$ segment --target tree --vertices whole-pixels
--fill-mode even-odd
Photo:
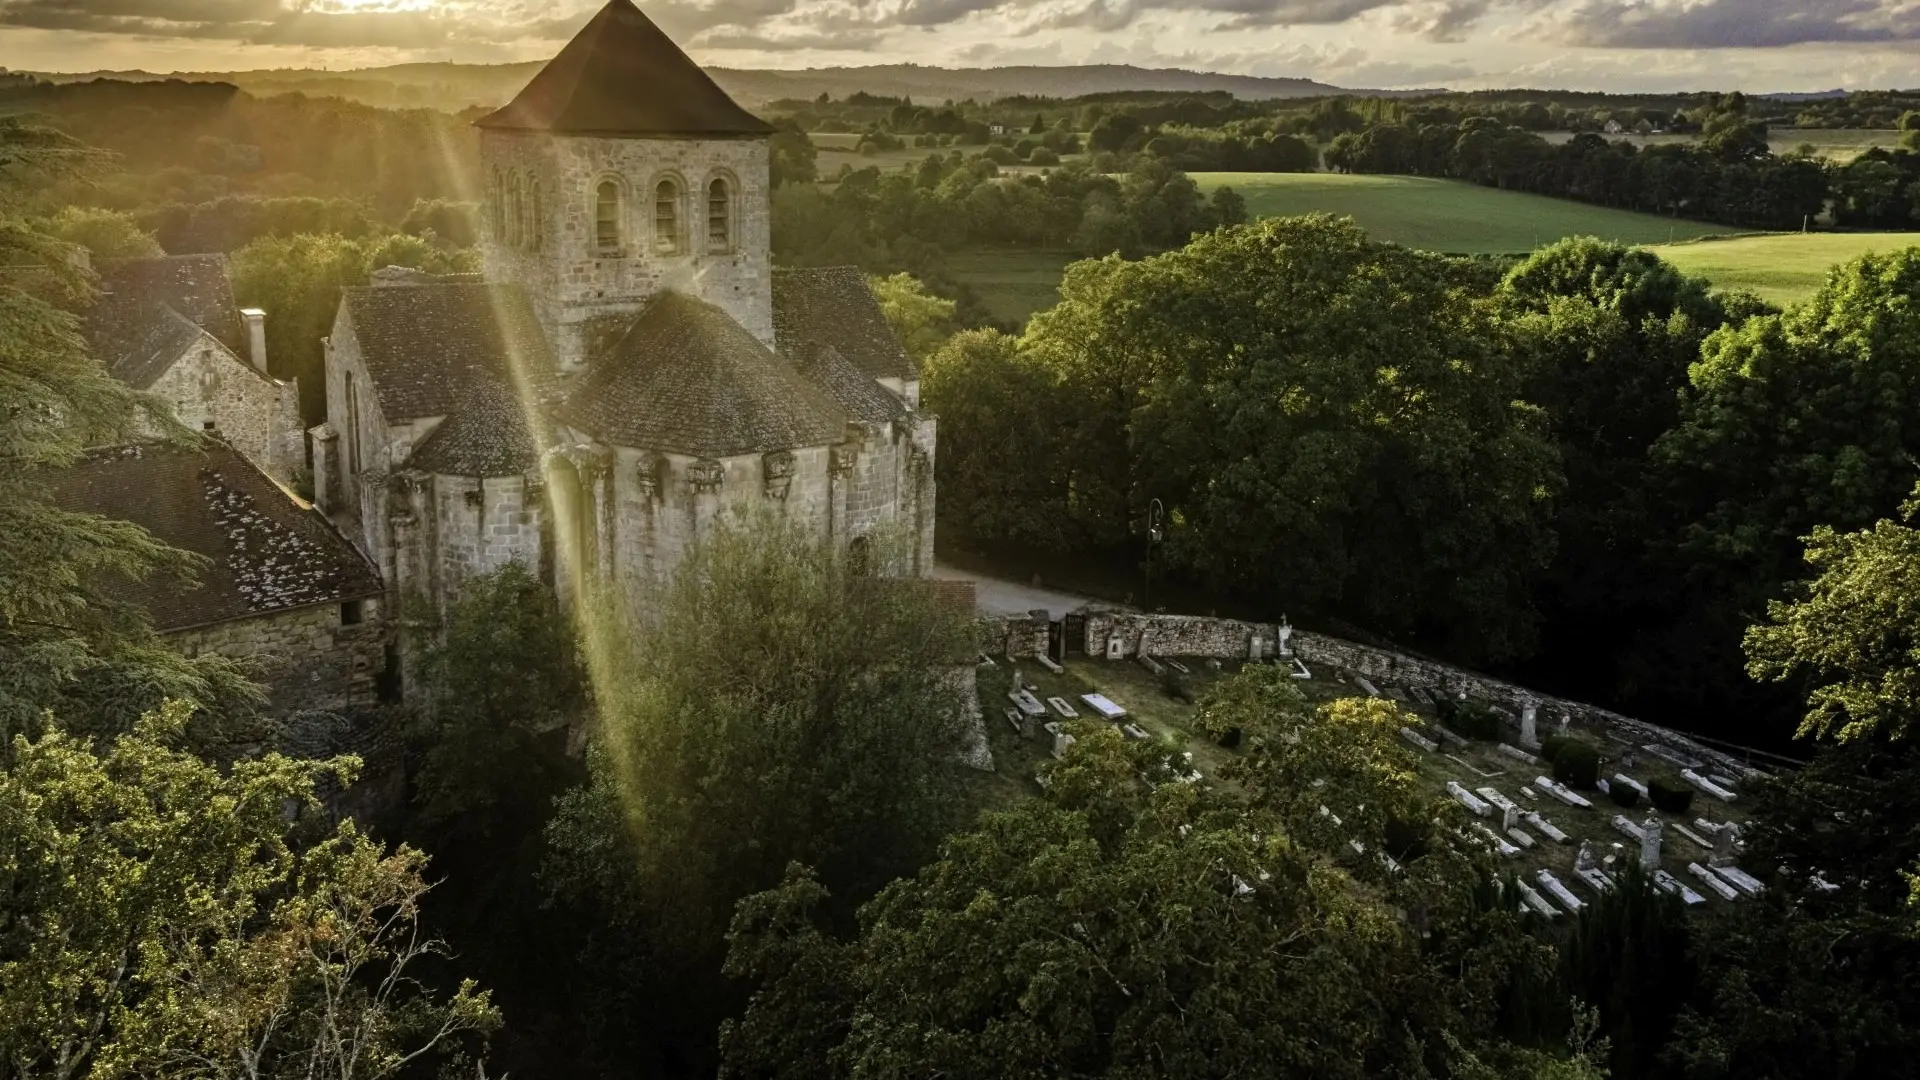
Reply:
[[[564,796],[547,834],[551,853],[545,876],[557,899],[593,922],[587,961],[616,993],[688,1014],[687,1024],[715,1022],[721,942],[732,906],[740,897],[777,884],[788,861],[805,860],[852,904],[927,857],[956,814],[957,758],[971,720],[951,681],[976,653],[969,628],[916,582],[865,572],[897,561],[884,537],[871,539],[863,558],[825,543],[810,525],[770,515],[724,520],[687,555],[628,643],[590,642],[600,652],[595,691],[600,714],[587,785]],[[594,632],[615,636],[604,619]],[[610,997],[612,1017],[626,1007]]]
[[[942,450],[937,463],[940,527],[944,536],[977,544],[1013,544],[1058,549],[1070,546],[1068,493],[1061,485],[1059,418],[1071,410],[1052,373],[1021,350],[1017,340],[993,330],[971,330],[956,335],[924,364],[921,401],[942,423]]]
[[[1149,498],[1161,498],[1168,511],[1167,558],[1206,585],[1270,603],[1284,600],[1343,613],[1385,633],[1434,630],[1462,655],[1510,655],[1524,650],[1534,633],[1529,590],[1553,547],[1547,524],[1557,478],[1542,416],[1518,400],[1526,370],[1485,306],[1455,284],[1461,268],[1445,259],[1372,242],[1350,221],[1316,216],[1264,221],[1199,237],[1183,249],[1137,262],[1083,262],[1068,269],[1058,306],[1033,318],[1023,347],[1051,370],[1075,407],[1057,419],[1065,444],[1059,488],[1073,492],[1073,522],[1094,545],[1118,548],[1140,527]]]
[[[1861,531],[1842,533],[1828,526],[1817,526],[1806,542],[1805,560],[1816,576],[1793,599],[1768,602],[1769,621],[1749,628],[1745,638],[1749,674],[1757,680],[1788,681],[1807,687],[1807,710],[1799,728],[1799,737],[1848,740],[1909,739],[1920,711],[1920,571],[1920,531],[1912,527],[1920,510],[1920,487],[1901,510],[1906,524],[1884,519]]]
[[[165,254],[152,234],[142,229],[129,213],[90,207],[66,206],[36,225],[37,231],[84,249],[94,258],[147,257]]]
[[[890,325],[914,358],[923,362],[946,342],[955,329],[955,302],[930,294],[922,282],[909,273],[897,273],[886,277],[870,276],[867,281]]]
[[[372,271],[388,265],[407,266],[430,273],[467,272],[476,266],[471,250],[448,251],[431,240],[402,233],[385,234],[357,240],[331,233],[304,233],[288,236],[269,236],[251,242],[232,254],[232,270],[237,300],[267,311],[266,330],[276,376],[299,378],[302,416],[311,424],[324,420],[326,388],[321,340],[331,332],[342,287],[366,284]]]
[[[424,754],[414,793],[424,825],[484,837],[498,830],[541,819],[565,772],[554,736],[581,718],[587,701],[572,624],[552,589],[518,563],[466,581],[447,615],[443,635],[429,647],[422,665],[426,692]]]
[[[56,730],[36,740],[14,739],[12,768],[0,774],[0,880],[9,914],[0,935],[0,1055],[10,1075],[64,1077],[111,1075],[372,1078],[393,1076],[414,1059],[470,1049],[499,1022],[486,994],[465,982],[444,1002],[424,993],[416,980],[420,962],[445,950],[419,933],[413,919],[423,893],[423,858],[407,848],[389,854],[346,822],[301,844],[301,834],[318,827],[316,784],[351,782],[357,761],[300,762],[274,755],[236,761],[225,772],[177,749],[189,708],[176,702],[98,748]]]
[[[779,888],[743,901],[732,927],[729,970],[758,987],[743,1018],[723,1028],[724,1075],[732,1077],[1009,1076],[1535,1076],[1551,1074],[1546,1060],[1514,1049],[1492,1031],[1500,1007],[1482,996],[1546,954],[1530,944],[1491,967],[1455,964],[1456,931],[1486,919],[1510,926],[1512,911],[1485,909],[1456,924],[1449,915],[1475,906],[1463,880],[1449,884],[1453,902],[1429,896],[1436,916],[1423,940],[1391,898],[1361,884],[1317,842],[1296,835],[1272,815],[1206,783],[1179,783],[1164,747],[1128,742],[1109,726],[1086,725],[1062,764],[1049,766],[1044,797],[983,816],[976,828],[948,839],[939,861],[890,886],[862,909],[858,936],[836,939],[818,910],[827,893],[805,867],[791,867]]]
[[[111,376],[89,352],[72,311],[93,299],[92,279],[73,265],[71,246],[26,227],[16,217],[22,185],[84,173],[99,163],[97,155],[62,135],[9,118],[0,119],[0,261],[39,268],[0,281],[0,379],[10,403],[0,414],[0,737],[39,732],[50,712],[84,731],[121,731],[169,697],[204,706],[196,732],[211,742],[231,734],[259,697],[232,664],[217,657],[185,658],[164,646],[141,611],[119,600],[115,582],[158,574],[188,577],[198,564],[133,525],[60,510],[47,500],[44,471],[79,462],[87,447],[113,442],[143,417],[184,438],[158,405]]]
[[[1696,603],[1682,637],[1666,641],[1662,652],[1688,665],[1683,677],[1704,690],[1735,695],[1740,678],[1739,642],[1744,629],[1803,572],[1801,539],[1823,524],[1842,531],[1861,528],[1895,511],[1920,477],[1920,437],[1909,422],[1920,397],[1920,249],[1861,258],[1833,271],[1824,287],[1805,303],[1778,315],[1758,315],[1708,337],[1682,397],[1680,421],[1654,448],[1666,498],[1680,523],[1676,557],[1687,559]]]

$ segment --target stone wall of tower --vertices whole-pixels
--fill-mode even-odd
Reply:
[[[712,302],[771,347],[773,343],[771,284],[769,151],[766,139],[605,138],[482,130],[481,151],[486,198],[483,249],[487,279],[521,284],[534,304],[562,367],[579,366],[618,316],[633,313],[659,290],[672,289]],[[620,186],[620,245],[614,250],[600,248],[595,205],[600,184],[610,179]],[[709,237],[709,185],[724,178],[731,192],[728,240],[723,248]],[[667,238],[656,229],[656,189],[663,179],[677,184],[677,235]],[[536,180],[540,194],[536,205],[532,193]],[[517,189],[519,214],[512,213]]]

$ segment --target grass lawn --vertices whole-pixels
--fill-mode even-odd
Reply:
[[[1426,250],[1465,254],[1525,253],[1569,236],[1590,235],[1632,244],[1653,244],[1735,232],[1724,227],[1608,208],[1526,193],[1507,192],[1459,181],[1413,177],[1336,174],[1195,173],[1191,176],[1204,192],[1229,185],[1245,199],[1252,217],[1289,216],[1322,211],[1351,217],[1377,239]]]
[[[1071,252],[1027,249],[976,249],[952,253],[946,262],[954,277],[972,287],[995,321],[1021,326],[1033,312],[1051,307],[1059,301],[1059,284],[1065,265],[1082,257]]]
[[[1802,301],[1821,285],[1831,267],[1868,252],[1885,252],[1920,245],[1920,233],[1789,233],[1653,246],[1652,250],[1687,273],[1706,278],[1718,289],[1749,289],[1775,305]]]

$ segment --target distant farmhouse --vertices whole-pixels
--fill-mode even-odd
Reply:
[[[484,275],[440,278],[395,268],[344,294],[326,348],[327,422],[310,431],[316,502],[379,568],[391,610],[404,620],[433,620],[470,577],[517,561],[544,574],[562,594],[592,584],[641,605],[730,505],[765,504],[806,523],[859,559],[881,529],[913,541],[887,572],[919,577],[932,569],[936,423],[919,409],[919,374],[856,269],[774,269],[770,254],[769,125],[742,109],[628,0],[613,0],[505,107],[478,121],[485,188]]]

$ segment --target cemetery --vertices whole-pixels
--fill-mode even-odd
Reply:
[[[1303,655],[1291,627],[1214,621],[1203,629],[1186,623],[1172,639],[1216,655],[1161,655],[1124,642],[1110,617],[1089,628],[1085,654],[1065,649],[983,656],[978,682],[983,713],[1007,718],[988,727],[1003,801],[1029,797],[1044,783],[1045,765],[1067,752],[1070,724],[1107,721],[1131,738],[1155,739],[1190,762],[1193,781],[1213,776],[1237,751],[1193,730],[1197,705],[1212,684],[1254,662],[1285,666],[1311,703],[1360,696],[1391,699],[1406,717],[1400,732],[1434,797],[1461,806],[1460,834],[1495,853],[1521,885],[1517,902],[1551,919],[1575,912],[1613,885],[1628,862],[1640,864],[1660,888],[1692,905],[1736,902],[1759,893],[1763,885],[1739,867],[1740,782],[1752,772],[1728,758],[1658,728],[1496,684],[1484,697],[1473,680],[1435,678],[1431,665],[1406,661],[1366,673]],[[1018,619],[1015,631],[996,630],[995,646],[1044,648],[1044,630]],[[1338,649],[1315,649],[1317,656],[1347,656]]]

